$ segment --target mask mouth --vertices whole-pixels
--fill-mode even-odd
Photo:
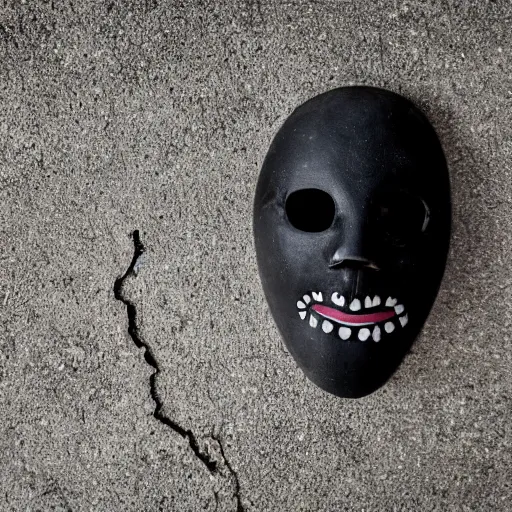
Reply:
[[[404,328],[408,322],[408,316],[403,305],[395,298],[389,295],[383,304],[379,295],[354,298],[349,304],[343,295],[336,292],[332,293],[330,300],[334,307],[324,305],[323,292],[311,292],[304,295],[297,303],[297,307],[300,318],[304,320],[309,316],[308,321],[310,328],[315,328],[319,325],[326,334],[332,333],[345,341],[358,340],[364,342],[370,338],[375,342],[380,342],[383,335],[392,335],[397,327]]]

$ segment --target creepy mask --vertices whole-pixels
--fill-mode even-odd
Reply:
[[[325,390],[341,397],[362,397],[381,387],[397,368],[421,329],[433,304],[443,275],[449,243],[451,211],[449,177],[441,145],[432,127],[422,113],[403,97],[385,90],[366,87],[349,87],[333,90],[309,100],[293,112],[276,135],[264,162],[257,186],[254,205],[254,233],[259,271],[265,295],[278,328],[290,352],[309,379]]]

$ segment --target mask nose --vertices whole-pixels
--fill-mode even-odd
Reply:
[[[337,248],[330,259],[329,264],[329,268],[352,268],[358,270],[366,269],[379,270],[378,265],[372,260],[364,256],[363,255],[361,250],[357,246],[349,247],[344,245]]]

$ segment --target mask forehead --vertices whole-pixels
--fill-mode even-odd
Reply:
[[[334,199],[343,204],[353,199],[359,203],[364,202],[380,189],[398,187],[422,194],[430,200],[435,200],[438,184],[437,179],[444,178],[442,174],[444,157],[436,136],[427,120],[405,99],[380,90],[348,88],[335,94],[327,94],[319,101],[313,99],[298,108],[285,123],[274,140],[263,166],[262,175],[269,174],[264,184],[266,189],[274,189],[283,196],[303,188],[318,188],[330,192]]]

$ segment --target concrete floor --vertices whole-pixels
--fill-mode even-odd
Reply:
[[[310,1],[171,2],[157,1],[4,1],[0,11],[0,511],[115,511],[512,511],[512,45],[512,7],[507,1],[383,2]],[[297,105],[317,93],[348,83],[383,86],[408,96],[425,111],[437,129],[445,150],[453,182],[454,226],[449,263],[438,301],[420,338],[394,378],[383,389],[360,401],[346,401],[327,395],[306,380],[282,344],[268,312],[257,274],[251,228],[252,199],[259,169],[274,132]],[[134,230],[139,230],[145,253],[114,293],[114,284],[131,266]]]

